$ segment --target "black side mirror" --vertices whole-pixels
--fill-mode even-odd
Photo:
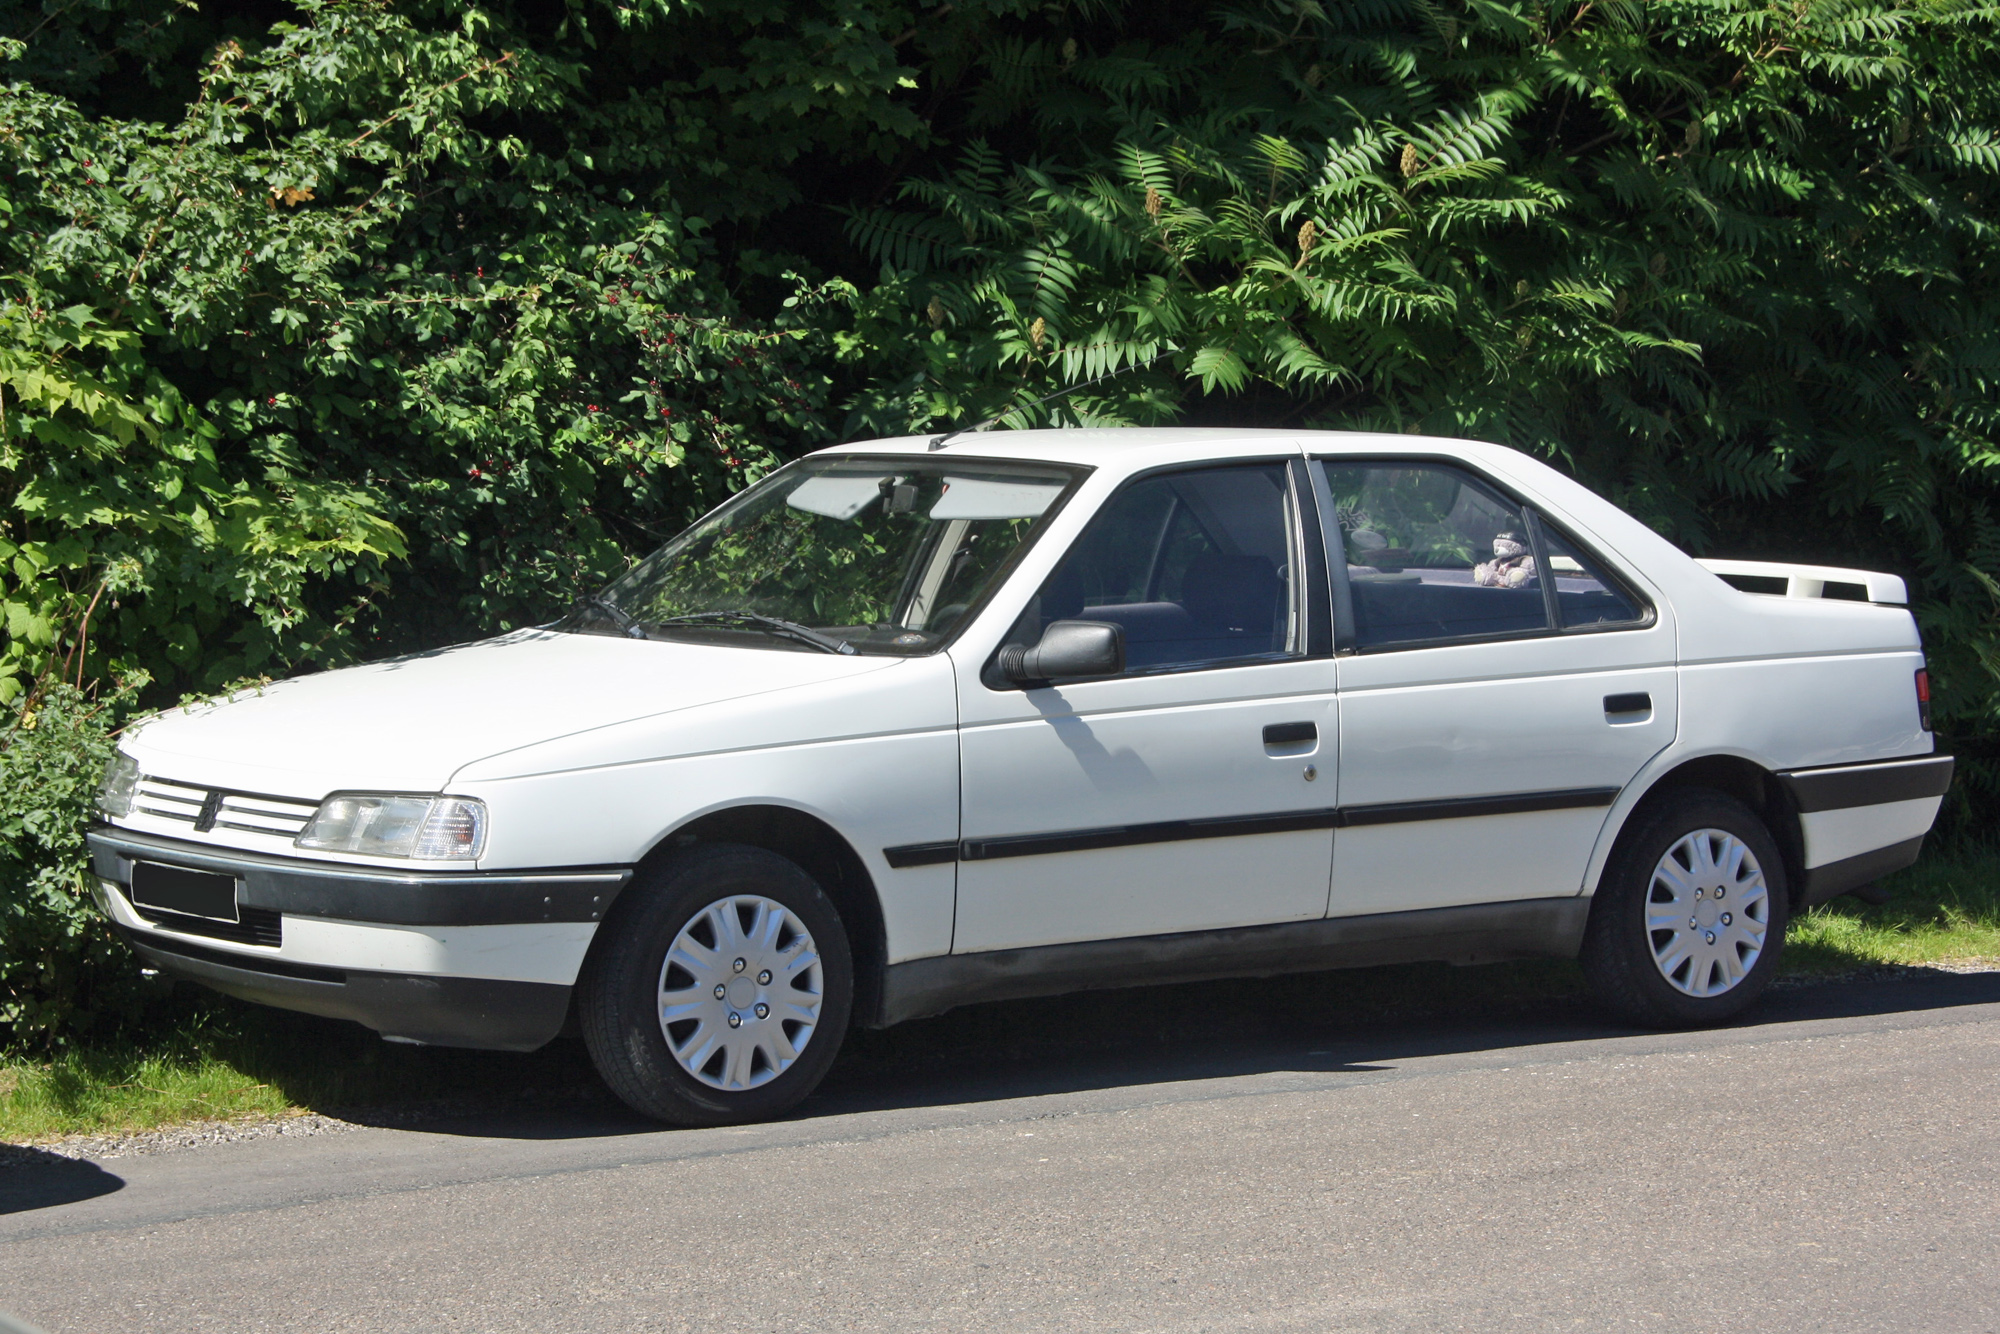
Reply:
[[[1124,628],[1114,623],[1080,620],[1061,620],[1050,623],[1034,649],[1012,644],[1001,649],[997,662],[1001,675],[1017,685],[1060,679],[1116,676],[1125,670]]]

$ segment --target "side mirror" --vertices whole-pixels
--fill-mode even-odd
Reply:
[[[1056,679],[1116,676],[1125,670],[1124,627],[1113,623],[1081,620],[1058,620],[1048,625],[1038,645],[1032,648],[1009,644],[1000,651],[997,664],[1003,677],[1016,684],[1038,683]]]

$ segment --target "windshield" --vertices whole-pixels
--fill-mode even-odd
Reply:
[[[562,627],[574,631],[705,640],[794,650],[904,655],[928,652],[946,640],[992,587],[1084,470],[1064,467],[931,458],[849,458],[808,460],[788,467],[701,520],[571,614]]]

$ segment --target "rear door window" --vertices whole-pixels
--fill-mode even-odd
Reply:
[[[1551,629],[1531,530],[1523,510],[1462,471],[1443,464],[1328,461],[1323,465],[1344,551],[1358,647],[1362,648],[1543,632]]]
[[[1543,520],[1539,524],[1546,551],[1562,626],[1566,630],[1639,623],[1647,616],[1638,599],[1604,569],[1600,562]]]

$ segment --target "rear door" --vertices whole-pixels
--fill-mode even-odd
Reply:
[[[1336,916],[1575,895],[1613,799],[1675,732],[1678,703],[1673,631],[1667,613],[1582,542],[1486,480],[1442,460],[1327,460],[1320,475],[1344,651],[1339,668],[1340,827],[1335,839],[1330,913]]]

